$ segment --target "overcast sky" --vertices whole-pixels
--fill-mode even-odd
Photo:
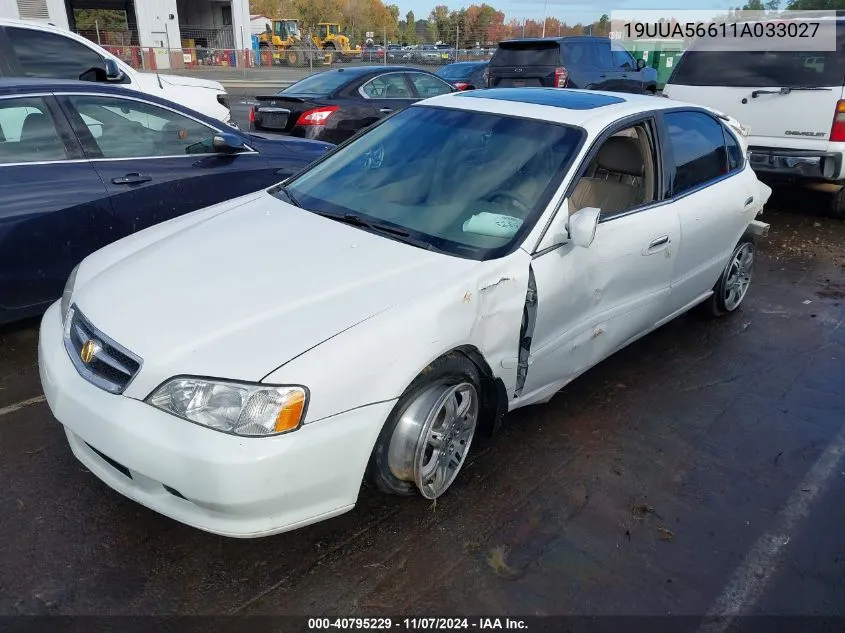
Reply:
[[[597,19],[604,13],[610,14],[613,9],[627,10],[638,9],[726,9],[743,3],[737,0],[733,2],[716,0],[701,0],[695,4],[686,6],[678,0],[605,0],[595,3],[586,2],[582,0],[550,0],[547,5],[547,13],[549,17],[555,17],[570,24],[579,23],[589,23]],[[529,18],[542,21],[544,13],[544,4],[542,0],[487,0],[488,4],[505,12],[506,22],[514,18]],[[426,18],[436,4],[445,4],[451,9],[456,9],[473,4],[481,4],[480,0],[475,1],[453,2],[446,0],[396,0],[401,10],[400,20],[404,18],[408,10],[414,10],[416,20]],[[386,5],[391,2],[385,0]]]

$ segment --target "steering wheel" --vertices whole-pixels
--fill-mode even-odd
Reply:
[[[492,193],[488,198],[490,200],[497,198],[504,198],[510,201],[527,215],[532,211],[532,205],[524,197],[509,190],[500,189]]]

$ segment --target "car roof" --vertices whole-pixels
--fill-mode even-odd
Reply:
[[[195,118],[200,119],[216,127],[220,127],[221,122],[180,104],[153,95],[122,87],[118,85],[76,80],[41,78],[20,77],[16,78],[0,78],[0,96],[26,95],[36,93],[97,93],[124,96],[147,101],[186,113]]]
[[[451,93],[423,100],[411,107],[435,106],[536,119],[582,127],[602,129],[607,125],[619,119],[651,111],[682,107],[714,112],[708,108],[650,95],[625,94],[601,91],[533,87],[529,88],[498,88]]]
[[[537,38],[524,38],[504,40],[499,43],[499,45],[505,44],[509,46],[519,44],[553,43],[562,43],[568,40],[599,40],[604,41],[608,40],[608,37],[581,35],[567,35],[569,36]]]

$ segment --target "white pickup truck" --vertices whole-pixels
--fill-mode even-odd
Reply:
[[[0,77],[35,77],[92,81],[118,84],[122,87],[157,96],[180,104],[230,124],[231,116],[225,89],[219,82],[190,77],[137,71],[121,60],[89,40],[72,32],[51,25],[11,19],[0,19]]]

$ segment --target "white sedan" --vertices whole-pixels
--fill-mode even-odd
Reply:
[[[748,166],[742,128],[711,110],[654,97],[540,88],[473,91],[431,98],[390,117],[282,184],[159,224],[102,249],[85,259],[69,279],[63,298],[49,309],[40,325],[39,364],[45,395],[77,458],[107,485],[151,509],[203,530],[235,537],[269,536],[334,516],[354,508],[365,476],[384,492],[438,498],[455,482],[476,434],[494,429],[506,411],[548,400],[565,385],[602,359],[695,306],[720,316],[739,309],[752,277],[756,236],[766,235],[768,225],[756,219],[771,193]]]

